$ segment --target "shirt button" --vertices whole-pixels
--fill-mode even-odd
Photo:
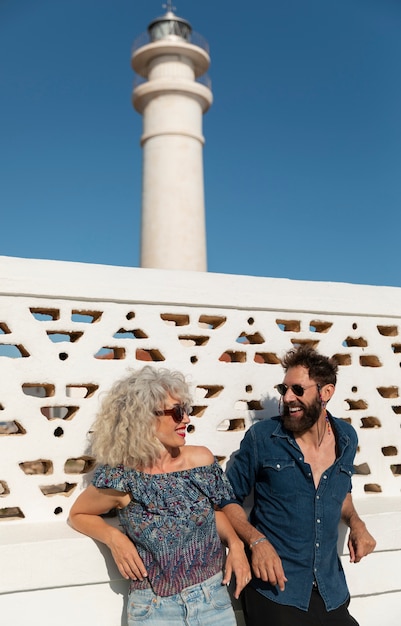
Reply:
[[[319,519],[316,520],[319,525],[321,521],[320,519]]]
[[[319,494],[318,496],[317,494],[316,499],[319,500],[320,498]]]
[[[276,465],[277,469],[280,469],[281,465],[280,467],[280,464],[278,464]]]
[[[326,481],[327,478],[327,475],[323,475],[323,477]]]
[[[315,544],[317,549],[318,547],[319,549],[320,544],[318,543]]]

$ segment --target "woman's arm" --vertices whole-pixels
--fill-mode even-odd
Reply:
[[[234,597],[238,599],[241,590],[247,585],[251,578],[250,567],[244,549],[244,545],[234,530],[226,515],[221,511],[215,511],[217,531],[222,542],[228,549],[223,580],[223,584],[229,584],[233,573],[235,574],[236,582]]]
[[[107,523],[101,516],[114,508],[122,508],[130,502],[130,495],[110,489],[99,489],[91,484],[82,492],[73,505],[70,511],[69,522],[74,529],[108,546],[121,575],[126,579],[141,580],[148,575],[134,544],[123,532]]]

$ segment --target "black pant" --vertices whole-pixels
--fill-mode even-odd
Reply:
[[[282,605],[270,600],[248,585],[241,595],[246,626],[359,626],[355,619],[349,614],[348,609],[349,601],[334,610],[328,612],[325,607],[324,602],[318,591],[312,591],[308,611],[304,611],[292,606]]]

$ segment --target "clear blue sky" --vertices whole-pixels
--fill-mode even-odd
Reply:
[[[211,47],[214,105],[204,117],[205,148],[204,153],[208,258],[208,271],[310,280],[401,286],[401,0],[176,0],[176,13],[190,21],[194,30],[205,36]],[[134,75],[130,65],[131,45],[152,19],[164,13],[160,0],[0,0],[0,163],[1,255],[130,266],[139,266],[141,167],[140,133],[142,120],[130,104]]]

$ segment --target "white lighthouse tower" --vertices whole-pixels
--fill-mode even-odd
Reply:
[[[135,86],[133,92],[133,106],[143,117],[143,130],[141,141],[143,152],[141,248],[141,267],[207,271],[204,194],[202,114],[207,111],[212,102],[212,93],[209,87],[197,80],[206,73],[210,64],[210,58],[205,40],[193,32],[190,23],[174,14],[171,2],[167,2],[166,13],[149,24],[145,43],[133,44],[132,65],[135,72],[145,80]]]

